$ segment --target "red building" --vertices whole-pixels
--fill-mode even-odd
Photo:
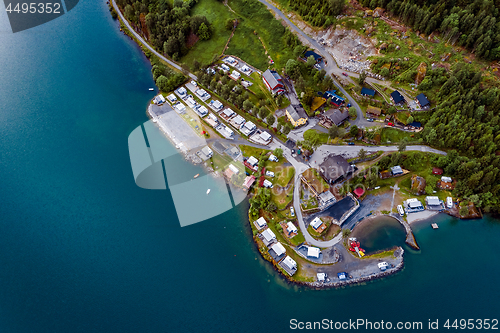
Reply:
[[[284,87],[281,76],[275,71],[272,71],[268,69],[262,75],[262,77],[263,81],[268,89],[274,94],[280,94],[285,92]]]

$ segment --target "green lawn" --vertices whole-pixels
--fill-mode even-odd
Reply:
[[[275,183],[278,185],[283,187],[287,185],[294,176],[295,172],[295,169],[291,166],[287,167],[281,168],[278,169],[280,170],[276,171],[274,171],[278,168],[274,168],[276,169],[271,171],[275,172]]]
[[[389,142],[392,143],[397,143],[403,140],[403,138],[407,138],[408,142],[417,141],[420,136],[420,134],[419,133],[411,133],[402,131],[397,129],[385,127],[381,131],[381,143]],[[415,136],[411,137],[412,134]]]
[[[189,53],[182,58],[181,62],[186,63],[191,69],[194,61],[195,60],[206,66],[211,63],[215,55],[221,55],[224,47],[230,37],[231,31],[225,29],[225,24],[227,20],[236,18],[235,14],[229,11],[227,7],[221,2],[216,0],[201,0],[193,8],[191,12],[191,16],[200,15],[205,15],[210,23],[211,23],[212,33],[211,39],[204,41],[199,41],[190,49]]]
[[[304,140],[309,142],[314,139],[317,135],[319,138],[319,143],[322,144],[328,144],[329,139],[329,135],[326,133],[321,132],[315,129],[309,129],[304,132]]]
[[[236,29],[235,33],[231,40],[228,48],[225,53],[229,55],[234,55],[242,59],[262,71],[266,70],[269,64],[269,61],[261,42],[255,34],[254,36],[253,30],[244,22],[240,23]]]
[[[274,194],[271,196],[271,200],[275,203],[279,210],[284,210],[293,199],[293,185],[291,188],[287,190],[283,189],[282,190],[279,194],[274,195]],[[273,187],[273,192],[271,193],[274,193],[275,189]]]
[[[248,157],[253,156],[255,156],[258,160],[262,153],[265,153],[270,152],[270,150],[263,149],[245,145],[240,145],[240,148],[242,152],[243,156]]]

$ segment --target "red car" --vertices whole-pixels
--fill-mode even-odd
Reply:
[[[389,122],[388,124],[389,126],[393,126],[395,125],[391,122]]]
[[[348,74],[344,72],[341,74],[347,77],[348,75]]]

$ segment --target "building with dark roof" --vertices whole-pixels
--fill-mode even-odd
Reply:
[[[303,108],[299,106],[296,107],[291,105],[287,107],[285,112],[288,118],[294,127],[297,127],[306,124],[307,120],[308,119],[307,114]]]
[[[321,96],[328,100],[329,99],[330,99],[330,103],[333,104],[338,107],[345,103],[345,99],[335,94],[335,90],[330,90],[332,91],[327,91]]]
[[[395,90],[390,94],[391,98],[391,99],[395,105],[401,105],[406,103],[405,99],[399,91]]]
[[[336,109],[330,110],[322,114],[321,116],[323,119],[323,121],[330,124],[330,126],[334,124],[334,125],[339,126],[349,117],[348,112],[341,112],[340,110]]]
[[[373,97],[375,95],[376,91],[372,89],[364,88],[364,86],[361,90],[361,95],[365,96],[369,96]]]
[[[345,158],[339,155],[331,154],[319,165],[319,170],[321,175],[328,183],[332,184],[345,178],[354,171],[354,167],[349,164]]]
[[[268,89],[274,94],[280,94],[284,92],[284,85],[283,85],[281,76],[275,71],[272,71],[268,69],[262,75],[262,77],[263,81]]]
[[[424,109],[429,107],[431,103],[430,102],[427,98],[422,92],[421,94],[417,95],[415,100],[418,105],[420,106],[420,108]]]
[[[305,54],[306,61],[310,56],[313,56],[316,62],[317,63],[321,61],[322,59],[322,57],[313,51],[306,51]]]
[[[382,112],[382,110],[380,108],[369,105],[368,106],[366,111],[367,115],[368,113],[373,115],[380,116]]]

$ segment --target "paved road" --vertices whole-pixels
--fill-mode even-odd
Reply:
[[[323,59],[325,59],[327,63],[324,67],[327,73],[332,74],[337,74],[341,73],[341,71],[336,64],[335,60],[331,55],[322,45],[306,34],[292,22],[286,17],[286,15],[273,5],[269,3],[265,0],[258,0],[279,15],[288,25],[290,28],[307,40],[310,45],[316,49],[319,53],[323,55]],[[355,99],[351,97],[338,81],[332,76],[333,82],[337,87],[347,98],[351,104],[357,111],[357,118],[355,121],[351,121],[351,124],[356,125],[359,127],[366,127],[375,126],[376,124],[369,122],[365,119],[362,111]]]
[[[146,47],[157,56],[161,59],[166,62],[173,67],[181,71],[185,71],[181,68],[181,66],[171,60],[168,59],[159,53],[148,44],[132,27],[129,22],[128,22],[120,11],[114,0],[112,0],[112,4],[115,10],[118,14],[123,23],[124,23],[129,30],[134,36],[137,39]],[[188,73],[189,77],[190,77],[195,80],[197,80],[197,78],[194,74],[190,73]]]

